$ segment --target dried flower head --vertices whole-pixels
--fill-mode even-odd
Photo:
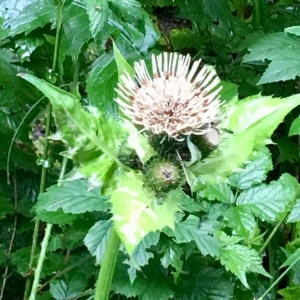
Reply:
[[[208,131],[211,125],[218,117],[220,103],[218,94],[220,89],[215,89],[217,85],[220,81],[215,72],[215,71],[206,66],[198,71],[201,60],[195,61],[189,70],[191,58],[189,55],[185,56],[174,53],[163,53],[157,56],[152,55],[152,68],[153,78],[149,73],[144,60],[135,63],[134,67],[136,74],[135,79],[131,78],[129,74],[123,75],[117,89],[118,97],[116,100],[124,114],[128,116],[135,124],[142,125],[144,130],[148,130],[158,135],[162,134],[175,139],[180,139],[180,135],[204,134]]]

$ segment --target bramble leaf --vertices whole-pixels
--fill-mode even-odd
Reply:
[[[290,213],[286,222],[288,223],[299,222],[300,220],[300,199],[297,199],[295,204],[291,212]]]
[[[233,203],[235,202],[235,198],[233,193],[229,185],[225,183],[215,183],[217,184],[213,184],[209,185],[201,191],[199,192],[199,196],[207,198],[209,200],[217,200],[221,202],[228,203]]]
[[[264,269],[262,265],[262,261],[258,254],[255,250],[247,248],[246,246],[236,244],[234,245],[229,245],[221,250],[220,261],[225,268],[235,274],[241,281],[245,287],[249,288],[249,286],[246,277],[246,272],[252,272],[261,274],[267,277],[271,277]]]
[[[289,135],[290,136],[296,135],[300,135],[300,115],[298,118],[294,120],[290,128]]]
[[[178,243],[184,243],[195,241],[199,249],[203,255],[219,256],[219,253],[221,244],[216,237],[212,236],[213,229],[209,223],[200,223],[200,219],[195,216],[190,215],[184,222],[177,223],[175,227],[174,234],[176,239]]]
[[[61,208],[65,213],[80,214],[89,211],[106,211],[110,208],[110,204],[107,197],[101,195],[100,189],[99,187],[89,190],[88,187],[88,180],[77,180],[75,181],[65,182],[60,186],[54,185],[47,189],[45,193],[40,194],[38,201],[35,207],[37,214],[43,210],[52,211],[56,211]]]
[[[270,222],[276,220],[279,216],[285,209],[289,202],[294,198],[297,188],[298,184],[295,179],[295,178],[288,174],[283,174],[278,181],[274,181],[269,184],[270,185],[262,184],[256,187],[251,188],[242,192],[239,196],[236,203],[237,207],[242,208],[245,212],[249,212],[253,214],[263,220],[266,220]]]
[[[84,243],[85,245],[93,256],[96,256],[96,262],[97,264],[101,264],[106,247],[106,245],[112,226],[112,221],[110,220],[107,220],[103,221],[99,221],[94,224],[94,225],[88,232],[84,239]]]
[[[263,75],[257,84],[263,84],[271,82],[285,81],[287,80],[294,79],[295,77],[300,75],[299,66],[300,68],[300,62],[297,58],[297,54],[300,50],[300,42],[294,37],[282,32],[275,33],[269,34],[261,38],[249,47],[250,54],[245,55],[243,61],[247,62],[263,60],[271,60],[271,62]]]

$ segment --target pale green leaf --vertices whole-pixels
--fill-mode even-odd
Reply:
[[[300,116],[294,120],[290,128],[289,135],[289,136],[296,135],[300,135]]]
[[[246,272],[252,272],[261,274],[267,277],[271,277],[264,269],[262,265],[262,261],[258,254],[255,250],[247,248],[246,246],[235,244],[237,245],[229,245],[222,249],[221,252],[220,261],[225,268],[235,274],[240,280],[245,287],[249,288],[249,286],[246,277]]]
[[[200,251],[204,255],[218,256],[219,254],[221,244],[218,239],[211,235],[213,232],[213,228],[209,224],[205,223],[201,224],[199,219],[195,216],[190,215],[184,222],[177,223],[175,227],[174,234],[176,239],[178,243],[187,243],[193,241],[195,241]]]
[[[282,295],[284,300],[291,300],[300,299],[300,286],[294,286],[292,287],[288,287],[284,289],[279,290],[278,293],[278,294]]]
[[[256,187],[251,188],[242,192],[239,196],[236,203],[237,206],[243,209],[243,211],[252,213],[261,219],[269,221],[269,222],[274,221],[280,216],[280,213],[284,212],[290,200],[294,198],[297,188],[298,183],[296,181],[292,176],[288,174],[283,174],[278,181],[274,181],[269,184],[262,184]]]
[[[120,172],[120,182],[118,188],[113,192],[110,200],[113,206],[112,210],[115,229],[123,242],[127,251],[131,255],[134,249],[140,242],[146,234],[152,231],[160,230],[166,226],[174,229],[174,215],[178,208],[178,204],[176,200],[171,199],[167,199],[161,204],[156,203],[156,199],[154,195],[144,187],[144,183],[142,174],[132,172]]]
[[[300,220],[300,199],[297,199],[295,204],[291,212],[290,213],[286,222],[288,223],[299,222]]]
[[[156,151],[153,148],[150,144],[148,138],[141,134],[135,126],[129,121],[124,119],[123,122],[123,131],[127,131],[128,135],[127,144],[130,149],[134,150],[143,164],[144,164],[153,156],[157,155]]]
[[[83,0],[86,4],[87,8],[87,12],[90,20],[90,29],[91,33],[94,38],[102,38],[101,34],[102,35],[106,29],[108,22],[108,13],[109,9],[108,4],[108,0]]]
[[[284,33],[285,32],[297,35],[298,36],[300,36],[300,26],[291,26],[293,27],[288,27],[284,29]]]
[[[296,264],[300,259],[300,248],[299,248],[293,253],[292,253],[280,267],[281,268],[282,268]]]
[[[110,208],[110,204],[107,197],[101,196],[101,191],[99,187],[89,190],[88,187],[88,180],[77,180],[75,181],[65,182],[62,186],[55,185],[51,186],[45,193],[41,193],[35,206],[37,214],[41,211],[45,210],[50,211],[56,211],[61,208],[65,213],[80,214],[89,211],[106,211]]]
[[[254,217],[251,213],[246,211],[241,207],[230,207],[226,213],[225,216],[226,220],[227,218],[228,225],[232,228],[240,235],[245,237],[249,237],[250,233],[254,230],[256,226],[256,222]]]
[[[209,200],[217,200],[226,203],[233,203],[235,202],[235,198],[233,193],[229,185],[225,183],[215,183],[217,184],[213,184],[209,185],[200,192],[199,193],[200,196],[208,199]]]
[[[44,0],[2,0],[0,3],[0,19],[3,19],[3,23],[0,27],[0,40],[1,40],[9,36],[13,36],[20,33],[24,32],[27,34],[36,28],[41,27],[49,23],[54,23],[56,17],[56,13],[57,9],[55,5],[54,1]]]
[[[115,43],[113,43],[113,45],[114,57],[117,65],[118,73],[118,78],[120,83],[120,80],[121,76],[127,74],[132,78],[134,77],[135,73],[134,69],[132,68],[122,55],[118,49]]]
[[[94,225],[88,232],[84,239],[84,243],[85,245],[93,256],[96,256],[96,262],[97,264],[101,264],[106,247],[106,245],[112,226],[112,221],[110,220],[107,220],[103,221],[99,221],[96,223]]]
[[[235,173],[229,177],[229,184],[241,190],[250,188],[250,187],[263,181],[267,178],[267,173],[271,170],[273,166],[270,152],[267,148],[263,148],[258,151],[256,150],[250,158],[250,162],[248,162],[242,171]]]

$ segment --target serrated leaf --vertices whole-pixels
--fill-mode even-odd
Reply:
[[[76,215],[69,213],[64,213],[62,209],[58,209],[57,211],[48,211],[44,209],[40,209],[36,215],[35,219],[52,224],[56,224],[60,226],[63,226],[67,224],[70,225],[78,218],[78,215]]]
[[[8,36],[13,36],[20,33],[24,32],[27,34],[36,28],[41,27],[45,25],[50,22],[54,22],[56,18],[56,12],[57,10],[53,1],[45,0],[33,0],[29,1],[25,0],[2,0],[0,3],[0,19],[3,18],[2,30],[0,30],[0,40]]]
[[[157,244],[159,240],[160,234],[159,232],[151,232],[146,235],[134,250],[132,253],[131,257],[131,261],[135,267],[137,269],[138,269],[142,266],[146,265],[148,263],[149,259],[153,257],[154,255],[150,252],[146,250],[151,247],[149,246],[155,245]]]
[[[50,137],[54,140],[61,140],[68,145],[68,150],[62,154],[72,159],[81,166],[78,171],[82,174],[94,180],[94,184],[110,184],[111,180],[111,175],[117,167],[117,163],[121,164],[117,159],[118,148],[121,144],[122,140],[125,136],[121,128],[121,124],[110,118],[106,118],[96,107],[88,107],[85,111],[78,100],[75,96],[29,74],[21,74],[22,77],[34,85],[44,93],[49,99],[52,105],[56,124],[59,128],[58,132]]]
[[[26,61],[30,61],[30,56],[35,49],[43,44],[45,40],[39,37],[31,36],[26,36],[26,38],[22,38],[17,40],[16,43],[16,47],[18,48],[17,53],[19,59],[22,63]]]
[[[255,42],[253,45],[249,46],[250,54],[245,55],[243,61],[246,62],[257,61],[266,59],[271,60],[271,62],[263,75],[258,83],[258,84],[262,84],[271,82],[284,81],[288,80],[293,79],[300,74],[299,68],[300,64],[299,60],[297,58],[297,54],[300,50],[300,42],[296,39],[290,36],[287,33],[280,32],[276,33],[269,34]]]
[[[174,214],[177,209],[178,204],[176,199],[167,199],[161,204],[156,204],[156,197],[144,187],[143,175],[132,172],[120,172],[120,182],[118,188],[113,192],[110,200],[113,206],[112,209],[114,225],[117,232],[123,242],[128,253],[131,255],[134,249],[146,234],[152,231],[160,230],[166,226],[174,229]]]
[[[297,199],[295,204],[291,212],[290,213],[286,222],[288,223],[299,222],[300,220],[300,199]]]
[[[201,211],[202,207],[201,204],[196,201],[185,193],[183,192],[181,188],[173,190],[172,190],[168,193],[167,197],[171,199],[177,199],[181,209],[186,211],[189,212],[194,212]]]
[[[89,16],[90,24],[90,30],[92,34],[92,35],[95,39],[97,37],[101,39],[101,35],[105,30],[107,26],[108,22],[108,11],[109,9],[107,0],[84,0],[87,6],[87,12]]]
[[[177,223],[174,230],[174,234],[177,242],[180,243],[195,241],[200,251],[204,255],[218,256],[219,254],[221,244],[218,239],[211,235],[214,229],[208,224],[204,223],[200,224],[200,220],[195,216],[190,215],[184,222]]]
[[[139,273],[132,285],[129,279],[127,272],[127,266],[122,263],[124,259],[121,256],[118,260],[114,274],[112,285],[112,289],[115,293],[122,294],[129,298],[132,297],[137,297],[141,300],[151,300],[155,299],[162,300],[168,300],[173,298],[174,294],[173,287],[170,279],[161,273],[160,262],[157,260],[150,259],[150,264],[143,267],[143,274]]]
[[[103,221],[99,221],[96,223],[94,225],[88,232],[84,239],[84,243],[85,245],[93,256],[96,256],[96,262],[97,264],[101,264],[106,247],[106,245],[112,226],[112,221],[110,220],[107,220]]]
[[[72,3],[65,7],[63,11],[63,18],[61,38],[59,50],[59,61],[62,63],[66,55],[70,55],[73,61],[76,61],[83,45],[89,41],[92,37],[90,30],[90,24],[86,9],[74,3]]]
[[[268,96],[264,97],[257,95],[247,98],[242,101],[233,100],[227,103],[226,117],[220,125],[220,128],[224,128],[233,132],[233,133],[222,132],[222,140],[217,149],[212,152],[209,157],[191,167],[191,170],[196,176],[203,175],[207,181],[213,182],[218,181],[220,176],[228,176],[245,162],[250,156],[255,149],[259,149],[264,145],[270,142],[270,138],[273,132],[291,110],[300,104],[300,95],[294,95],[283,100],[279,98],[273,98]]]
[[[300,135],[300,116],[294,120],[290,128],[289,135],[290,136],[296,135]]]
[[[58,279],[51,281],[50,286],[50,291],[53,297],[57,300],[63,300],[72,299],[83,292],[87,284],[87,278],[82,274],[74,274],[69,277],[67,281],[66,281],[62,279]]]
[[[233,203],[235,202],[235,198],[233,193],[229,185],[225,183],[216,183],[218,184],[213,184],[209,185],[200,192],[199,191],[199,196],[206,198],[209,200],[217,200],[221,202],[228,203]]]
[[[110,208],[110,204],[107,197],[101,195],[101,191],[99,187],[89,190],[88,184],[88,180],[76,180],[74,181],[66,182],[60,186],[54,185],[47,189],[45,193],[40,194],[35,208],[38,215],[41,210],[56,211],[61,208],[65,213],[80,214],[89,211],[106,211]]]
[[[300,248],[299,248],[293,253],[292,253],[280,267],[281,268],[282,268],[296,264],[300,259]]]
[[[232,228],[240,235],[245,237],[249,237],[250,233],[253,231],[256,226],[256,222],[254,217],[251,213],[246,211],[241,207],[230,207],[226,213],[225,216],[228,222],[228,225]]]
[[[246,272],[252,272],[261,274],[267,277],[271,277],[264,269],[262,265],[262,261],[258,254],[255,250],[247,248],[246,246],[235,244],[237,245],[229,245],[221,250],[220,261],[225,268],[233,273],[238,277],[245,287],[249,288],[249,286],[246,277]]]
[[[9,198],[2,194],[0,194],[0,208],[1,206],[0,215],[0,219],[4,218],[9,214],[13,214],[14,212],[14,207],[13,202]]]
[[[292,287],[288,287],[284,289],[279,290],[278,293],[278,294],[282,295],[284,300],[291,300],[300,299],[300,286],[294,286]]]
[[[276,220],[285,209],[290,200],[294,198],[298,183],[296,181],[292,176],[288,174],[283,174],[278,181],[274,181],[268,185],[264,184],[257,187],[251,188],[242,192],[239,196],[236,203],[237,207],[241,207],[244,211],[249,212],[255,215],[263,220],[266,220],[270,222]]]
[[[194,272],[187,277],[180,276],[178,284],[180,296],[175,299],[183,299],[224,300],[234,300],[234,285],[229,277],[225,272],[225,270],[220,268],[216,269],[211,267],[206,266],[202,266]]]
[[[124,131],[127,131],[128,135],[127,144],[130,149],[134,150],[141,161],[144,164],[153,156],[157,155],[157,153],[150,144],[148,138],[141,134],[135,126],[129,121],[124,119],[123,123],[123,127]]]
[[[268,171],[272,170],[273,164],[272,165],[271,153],[267,148],[263,148],[258,151],[254,152],[250,159],[251,161],[247,163],[244,169],[240,172],[235,173],[228,178],[229,184],[241,190],[247,189],[256,184],[260,183],[266,179]]]

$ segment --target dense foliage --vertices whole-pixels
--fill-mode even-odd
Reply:
[[[300,93],[300,4],[296,1],[234,0],[1,0],[0,6],[0,225],[2,229],[0,237],[0,299],[107,299],[100,293],[108,288],[111,299],[194,299],[205,300],[300,299]],[[222,137],[219,147],[207,147],[201,138],[187,137],[182,144],[142,134],[119,110],[115,99],[117,85],[125,71],[134,76],[133,63],[141,59],[151,66],[151,56],[162,52],[179,52],[210,66],[221,79],[220,97],[224,104],[224,111],[218,127]],[[173,168],[177,176],[170,186],[156,175],[158,166]]]

